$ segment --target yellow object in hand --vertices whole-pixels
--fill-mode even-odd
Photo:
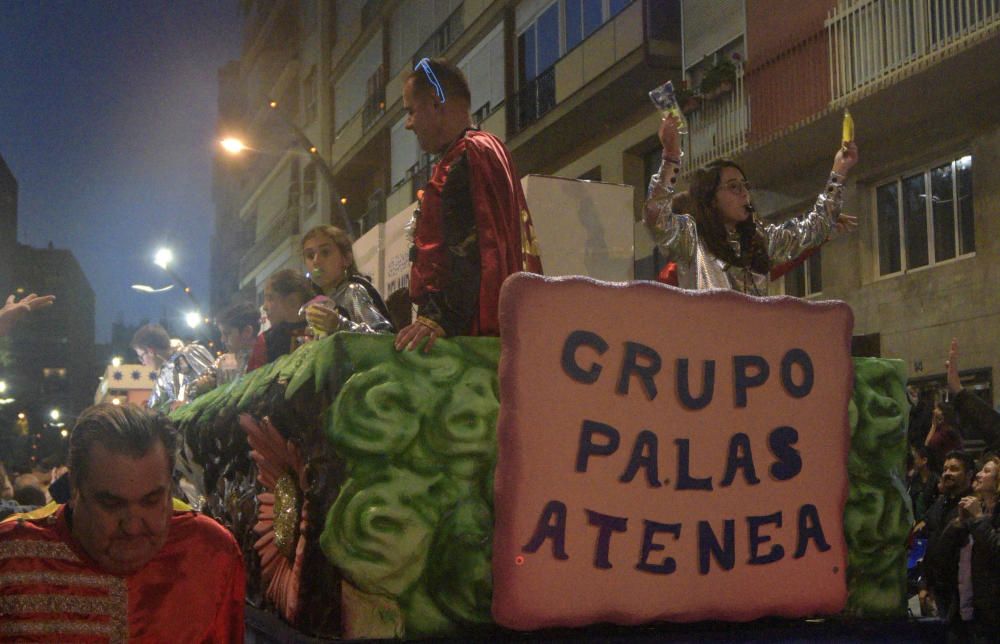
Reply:
[[[854,122],[849,110],[845,109],[844,114],[842,128],[842,141],[846,143],[854,140]]]

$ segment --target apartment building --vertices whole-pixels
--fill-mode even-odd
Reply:
[[[245,100],[237,115],[220,126],[220,135],[237,133],[259,152],[221,163],[216,184],[228,177],[239,186],[230,202],[237,204],[239,225],[254,232],[254,244],[239,257],[238,289],[259,291],[264,279],[278,268],[302,266],[296,252],[301,233],[317,223],[337,222],[342,207],[358,237],[412,205],[433,161],[419,150],[415,137],[405,130],[400,88],[415,62],[425,56],[445,56],[458,62],[471,82],[475,122],[507,141],[522,174],[537,173],[643,184],[643,154],[655,147],[655,118],[644,92],[680,72],[680,0],[648,2],[620,0],[524,2],[475,0],[330,2],[284,0],[246,3],[245,40],[238,78]],[[266,106],[276,96],[283,120]],[[315,146],[318,156],[304,153]],[[295,127],[306,137],[296,139]]]
[[[687,169],[724,155],[735,158],[747,171],[761,215],[776,221],[809,207],[823,183],[839,141],[841,113],[849,107],[856,122],[862,161],[852,173],[847,208],[861,223],[857,232],[830,242],[804,266],[773,285],[772,293],[846,300],[854,310],[858,352],[902,359],[916,383],[940,382],[949,338],[959,337],[966,380],[992,399],[992,373],[1000,364],[1000,318],[998,236],[1000,133],[997,116],[1000,9],[996,0],[522,0],[371,0],[365,1],[261,0],[246,3],[245,42],[238,78],[244,105],[227,129],[240,131],[257,151],[223,168],[236,187],[232,197],[238,224],[254,241],[240,249],[238,287],[248,294],[259,292],[266,275],[284,267],[302,267],[297,251],[300,234],[314,224],[339,221],[341,207],[359,237],[410,209],[432,163],[404,126],[400,88],[418,59],[439,54],[458,62],[470,80],[476,122],[506,141],[521,172],[635,185],[634,210],[637,221],[646,182],[658,163],[657,115],[645,92],[669,78],[689,90]],[[640,226],[635,227],[635,277],[652,278],[659,259]],[[281,118],[267,104],[278,101]]]

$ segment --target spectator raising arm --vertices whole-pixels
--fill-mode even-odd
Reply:
[[[0,336],[6,335],[21,318],[29,312],[49,306],[55,301],[55,295],[47,295],[39,296],[33,293],[23,298],[18,302],[13,294],[7,298],[5,305],[0,310]]]
[[[953,339],[951,343],[947,362],[945,363],[946,371],[947,386],[956,411],[961,419],[963,430],[970,432],[964,438],[976,438],[984,440],[986,444],[986,451],[993,452],[1000,452],[1000,415],[986,402],[973,393],[964,389],[961,384],[959,376],[957,339]]]

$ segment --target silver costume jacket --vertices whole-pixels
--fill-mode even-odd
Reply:
[[[656,243],[669,260],[677,263],[678,285],[684,289],[700,290],[716,288],[731,289],[754,295],[766,295],[769,276],[753,272],[746,268],[731,266],[711,254],[699,238],[694,217],[688,214],[674,214],[671,205],[675,190],[665,177],[674,175],[674,165],[663,161],[658,172],[652,176],[645,208],[648,213],[656,216],[656,224],[648,227]],[[831,172],[829,180],[810,211],[780,224],[763,225],[771,265],[775,266],[794,259],[809,248],[819,246],[827,239],[842,209],[843,177]],[[729,240],[738,250],[739,242],[734,232]],[[668,165],[669,171],[663,172]]]
[[[337,306],[347,312],[347,317],[341,316],[341,324],[338,330],[367,333],[392,333],[392,325],[379,310],[365,287],[349,279],[345,279],[341,282],[330,296]]]
[[[201,375],[211,369],[213,362],[213,356],[206,348],[196,343],[185,345],[173,339],[171,343],[175,348],[173,353],[162,365],[157,375],[153,390],[146,406],[152,408],[160,408],[174,401],[186,402],[189,398],[188,385]]]

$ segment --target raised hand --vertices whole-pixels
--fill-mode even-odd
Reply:
[[[850,170],[859,161],[859,154],[857,144],[853,141],[844,142],[836,154],[832,170],[835,173],[842,176],[846,176]]]
[[[959,373],[958,360],[958,346],[957,339],[953,338],[950,346],[948,358],[945,364],[946,372],[946,382],[949,393],[953,396],[958,394],[962,389]]]
[[[679,119],[672,115],[664,117],[658,130],[658,134],[663,150],[664,156],[674,159],[679,159],[681,154],[679,129],[680,125]]]

